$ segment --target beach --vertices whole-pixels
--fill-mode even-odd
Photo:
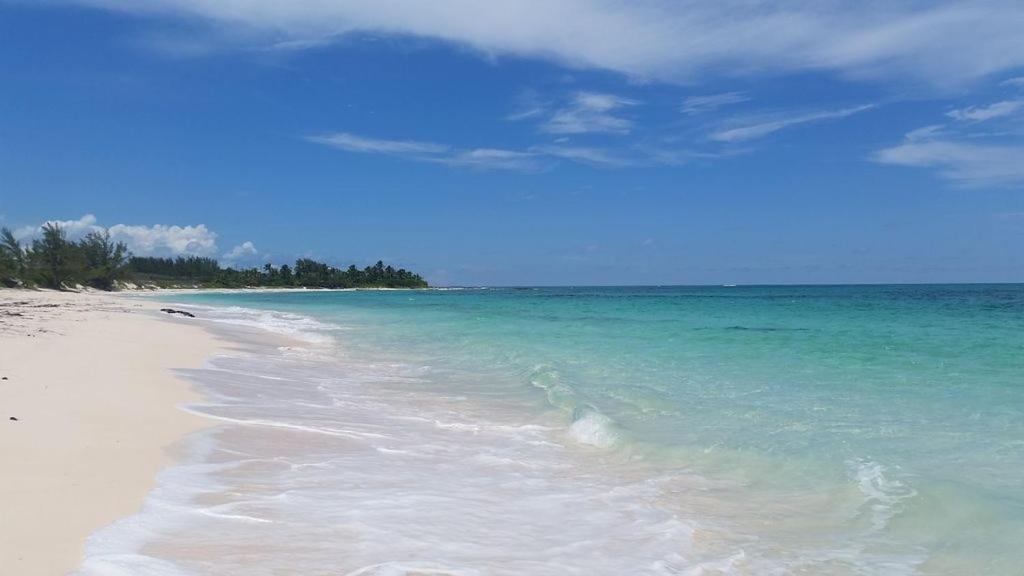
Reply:
[[[3,520],[0,524],[0,566],[5,574],[43,575],[68,573],[79,567],[86,538],[94,531],[139,509],[158,472],[173,462],[174,449],[185,435],[208,423],[179,409],[177,405],[197,399],[189,384],[173,376],[171,368],[198,367],[221,346],[214,337],[184,319],[161,314],[157,302],[101,293],[69,293],[50,291],[0,290],[0,405],[2,412],[0,498]]]
[[[1020,564],[1022,432],[1019,346],[1024,289],[1016,285],[926,286],[533,288],[406,291],[167,291],[149,295],[2,291],[2,437],[3,569],[19,574],[198,576],[303,574],[396,575],[730,574],[933,575],[975,573],[1015,575]],[[164,305],[194,312],[196,319],[160,313]]]
[[[0,334],[0,576],[1024,576],[1024,0],[865,2],[590,0],[519,2],[291,0],[0,0]]]

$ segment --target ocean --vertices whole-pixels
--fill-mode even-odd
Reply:
[[[200,321],[240,342],[236,352],[211,359],[203,369],[180,370],[207,398],[186,408],[214,419],[214,426],[187,439],[180,462],[161,474],[142,511],[96,533],[88,542],[82,575],[670,575],[849,575],[958,574],[1021,575],[1024,564],[1024,285],[898,285],[889,286],[794,286],[441,289],[416,291],[217,292],[158,296],[193,310]]]

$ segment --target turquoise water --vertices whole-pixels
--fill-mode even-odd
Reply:
[[[385,366],[416,377],[406,384],[410,393],[465,398],[478,418],[513,418],[517,424],[545,426],[582,478],[606,475],[652,486],[668,476],[676,478],[645,499],[644,510],[660,507],[695,531],[667,574],[1020,574],[1024,563],[1024,370],[1024,285],[938,285],[926,286],[707,287],[485,289],[376,292],[299,292],[210,293],[178,297],[180,302],[231,310],[235,321],[254,309],[292,314],[269,323],[274,329],[324,339],[339,360],[359,359],[366,371]],[[608,573],[650,573],[640,551],[634,569]],[[572,522],[588,523],[586,507]],[[310,327],[288,318],[315,319]]]

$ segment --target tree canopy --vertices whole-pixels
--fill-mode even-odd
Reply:
[[[286,264],[278,267],[268,263],[261,268],[250,268],[244,269],[222,268],[215,259],[192,256],[173,258],[135,257],[130,260],[130,267],[136,279],[159,285],[171,286],[190,285],[233,288],[238,287],[284,287],[339,288],[383,287],[392,288],[422,288],[428,285],[422,277],[404,269],[396,269],[379,261],[374,265],[359,269],[354,264],[343,270],[308,258],[298,259],[292,268]]]
[[[163,287],[220,287],[225,288],[268,287],[349,288],[375,287],[398,288],[421,288],[429,286],[420,275],[404,269],[387,266],[381,261],[361,269],[353,265],[343,270],[308,258],[297,259],[293,267],[286,264],[278,267],[268,263],[259,268],[234,269],[222,267],[216,259],[197,256],[181,256],[173,258],[132,256],[124,243],[113,241],[107,231],[94,231],[77,241],[68,240],[66,231],[56,223],[43,225],[41,236],[25,246],[7,229],[0,229],[0,286],[42,286],[59,289],[82,285],[104,290],[114,290],[124,281]]]

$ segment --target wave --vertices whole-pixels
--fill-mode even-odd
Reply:
[[[221,307],[190,304],[191,308],[207,311],[201,318],[215,323],[251,327],[283,335],[313,344],[327,344],[334,341],[329,333],[344,329],[341,326],[325,323],[309,317],[287,312],[264,310],[234,306]]]
[[[585,408],[577,411],[577,414],[569,428],[570,436],[581,443],[601,448],[609,448],[617,443],[620,436],[612,419],[593,409]]]
[[[917,495],[917,491],[899,480],[888,477],[884,466],[871,460],[862,459],[847,462],[852,469],[853,478],[865,499],[864,505],[867,509],[872,526],[875,531],[880,531],[886,528],[893,517],[902,512],[905,501]]]
[[[468,571],[444,567],[434,563],[416,562],[386,562],[363,567],[345,574],[345,576],[404,576],[412,574],[426,576],[477,576],[481,573],[476,570]]]
[[[571,421],[568,428],[569,436],[579,443],[601,448],[608,448],[616,444],[620,438],[617,423],[594,406],[583,401],[578,392],[562,379],[561,372],[548,364],[536,365],[528,378],[531,385],[544,391],[550,404],[571,416]]]
[[[541,390],[546,394],[548,403],[571,414],[577,403],[577,394],[574,388],[562,380],[561,373],[553,367],[547,364],[538,364],[533,369],[528,378],[529,384]]]

